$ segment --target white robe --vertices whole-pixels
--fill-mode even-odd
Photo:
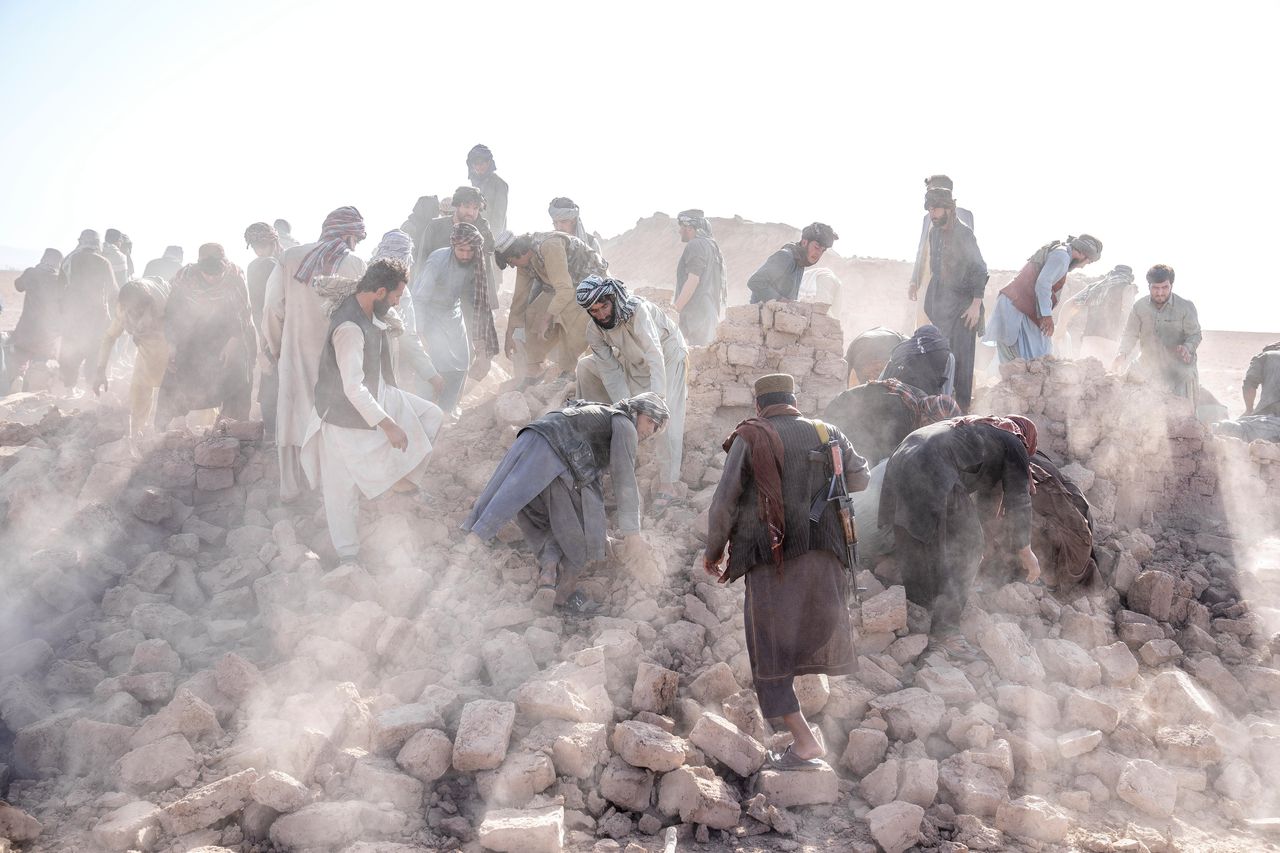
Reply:
[[[311,243],[287,249],[268,280],[265,299],[263,336],[271,355],[276,358],[279,383],[277,410],[277,439],[281,469],[281,497],[286,500],[296,498],[302,487],[299,454],[307,435],[308,427],[314,415],[314,390],[330,321],[324,310],[324,303],[309,284],[297,281],[295,275],[305,257],[319,243]],[[366,263],[353,254],[347,254],[333,274],[358,279],[364,274]]]
[[[300,465],[312,488],[322,487],[326,514],[334,547],[342,557],[355,557],[359,544],[356,518],[360,493],[368,500],[380,496],[403,478],[420,484],[435,436],[443,422],[443,412],[432,403],[379,381],[376,398],[364,384],[363,355],[364,336],[358,325],[349,322],[339,325],[333,336],[339,371],[347,398],[366,423],[373,427],[389,416],[406,434],[409,443],[404,451],[392,448],[383,430],[342,427],[322,421],[313,409],[300,454]],[[386,328],[375,319],[375,326]]]

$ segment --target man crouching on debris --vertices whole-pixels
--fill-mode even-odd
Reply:
[[[350,294],[333,308],[315,387],[315,410],[305,435],[301,463],[310,484],[321,484],[331,542],[341,559],[356,559],[359,548],[357,516],[360,493],[370,500],[395,487],[410,490],[421,482],[434,438],[444,417],[438,406],[398,389],[391,362],[391,343],[385,321],[406,290],[408,267],[398,260],[382,259],[373,262]]]
[[[780,718],[795,740],[785,752],[769,756],[774,770],[821,769],[824,750],[808,726],[793,688],[794,677],[805,674],[846,675],[856,670],[847,600],[854,555],[844,527],[836,486],[842,472],[845,492],[861,491],[869,484],[868,465],[836,427],[804,418],[796,406],[793,376],[773,373],[755,382],[756,417],[741,422],[723,445],[729,454],[710,508],[705,570],[725,583],[746,576],[745,631],[754,684],[762,714],[770,720]],[[728,545],[728,568],[719,568]]]
[[[1037,450],[1037,429],[1025,416],[952,418],[916,430],[904,438],[888,460],[878,514],[880,527],[893,526],[896,556],[908,600],[931,611],[931,634],[945,652],[960,659],[976,659],[979,653],[958,633],[960,617],[984,554],[984,520],[1001,517],[1009,546],[1015,548],[1029,584],[1040,577],[1040,565],[1031,547],[1032,492],[1030,460]]]
[[[579,575],[591,564],[605,560],[607,552],[607,529],[602,484],[604,472],[610,471],[617,504],[618,526],[623,535],[625,554],[639,547],[640,502],[635,473],[637,443],[661,431],[670,418],[667,406],[659,395],[647,392],[607,405],[581,402],[546,414],[522,428],[461,527],[487,542],[493,538],[501,526],[514,518],[537,557],[540,569],[539,588],[535,601],[540,604],[553,595],[554,609],[567,615],[588,615],[600,607],[576,588]]]

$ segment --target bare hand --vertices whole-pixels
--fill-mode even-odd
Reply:
[[[516,345],[514,337],[514,329],[509,327],[505,335],[504,346],[504,353],[508,359],[514,359],[516,351]]]
[[[720,565],[724,556],[718,556],[713,559],[710,553],[704,554],[704,571],[709,575],[719,580],[722,576]]]
[[[545,340],[549,337],[549,333],[553,324],[553,317],[548,313],[539,321],[534,332]]]
[[[1026,573],[1026,583],[1034,583],[1039,579],[1041,572],[1039,562],[1031,548],[1028,546],[1019,550],[1019,559],[1022,566]]]
[[[962,319],[966,327],[971,330],[977,327],[981,305],[981,301],[976,301],[962,314]]]
[[[393,448],[402,451],[406,450],[408,442],[406,434],[394,420],[387,416],[379,425],[383,430]]]
[[[1053,337],[1055,326],[1054,321],[1052,317],[1043,317],[1038,321],[1038,325],[1043,334],[1049,337]]]
[[[1181,361],[1185,364],[1189,364],[1192,359],[1191,351],[1184,345],[1179,345],[1175,351]]]
[[[442,376],[438,374],[428,379],[428,382],[437,396],[443,394],[445,387],[445,382]]]
[[[95,396],[99,396],[107,390],[108,386],[108,382],[104,377],[96,381],[94,385],[94,392]]]
[[[920,288],[920,283],[910,283],[908,289],[907,294],[909,301],[918,301],[918,296]]]
[[[478,382],[483,380],[489,373],[491,366],[491,359],[488,357],[476,357],[473,361],[468,372],[469,377],[474,381]]]

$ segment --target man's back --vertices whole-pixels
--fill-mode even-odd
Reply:
[[[748,287],[751,292],[751,303],[755,304],[775,299],[785,299],[794,300],[798,295],[803,269],[797,256],[798,244],[787,244],[771,255],[748,280]]]

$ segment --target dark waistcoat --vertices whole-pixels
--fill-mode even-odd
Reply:
[[[342,323],[353,322],[361,328],[364,340],[363,369],[364,373],[363,384],[376,399],[380,374],[384,383],[394,387],[396,382],[391,362],[390,347],[386,331],[375,326],[371,318],[366,316],[354,294],[345,299],[332,316],[325,346],[321,358],[315,392],[315,408],[322,420],[340,427],[363,429],[375,429],[376,425],[370,426],[353,406],[344,392],[332,335]]]
[[[521,431],[531,430],[542,436],[569,468],[579,489],[596,481],[609,465],[612,435],[612,418],[620,412],[612,407],[598,404],[590,404],[550,412],[525,426]]]

